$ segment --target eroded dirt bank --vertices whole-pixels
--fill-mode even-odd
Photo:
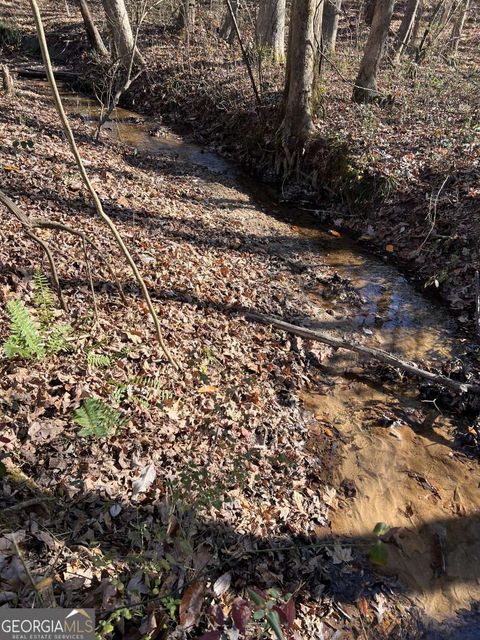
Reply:
[[[430,423],[432,402],[422,402],[414,386],[396,375],[246,321],[234,313],[236,307],[250,308],[372,343],[434,364],[456,352],[454,328],[437,307],[420,298],[394,270],[386,273],[360,254],[355,257],[336,235],[295,227],[262,211],[229,175],[207,171],[190,157],[154,149],[137,150],[108,141],[94,146],[91,136],[94,122],[84,121],[81,101],[72,96],[69,108],[82,153],[108,212],[114,217],[147,276],[168,342],[183,368],[176,374],[159,358],[148,321],[128,272],[91,211],[43,85],[22,81],[18,94],[0,113],[2,188],[28,213],[62,220],[88,231],[114,260],[129,295],[129,307],[122,307],[98,260],[92,256],[100,320],[92,324],[91,303],[80,247],[68,236],[58,240],[56,253],[74,332],[74,352],[32,363],[2,360],[2,446],[8,473],[3,479],[5,509],[31,498],[55,496],[55,501],[3,513],[1,576],[6,602],[28,605],[33,592],[7,534],[14,530],[36,578],[50,577],[42,596],[62,606],[90,605],[104,611],[145,601],[140,618],[122,623],[133,638],[141,625],[175,630],[178,613],[171,602],[184,597],[187,585],[202,584],[205,592],[198,630],[208,629],[207,605],[213,601],[229,612],[234,596],[244,595],[244,586],[275,587],[294,594],[297,609],[294,627],[299,637],[344,635],[395,638],[423,637],[432,618],[447,618],[478,600],[478,464],[453,449],[452,419],[437,412]],[[33,310],[32,273],[41,256],[2,208],[1,280],[3,303],[20,296]],[[71,414],[83,398],[95,395],[118,405],[128,422],[106,441],[79,437]],[[367,560],[373,527],[379,520],[389,524],[387,577],[380,577]],[[139,377],[154,376],[164,395],[137,402]],[[228,571],[232,574],[231,588],[219,596],[211,591],[214,580]],[[147,491],[137,491],[134,484],[152,464],[156,475]],[[88,352],[114,356],[106,369],[93,365]],[[461,633],[476,632],[474,618],[456,619]],[[122,384],[128,389],[119,402],[112,392]],[[8,334],[8,321],[2,317],[2,337]],[[32,140],[33,147],[12,144]]]

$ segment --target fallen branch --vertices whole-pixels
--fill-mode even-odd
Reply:
[[[389,353],[379,349],[339,339],[296,325],[266,315],[247,312],[243,316],[250,320],[273,326],[280,329],[303,338],[325,343],[333,347],[355,352],[402,370],[412,375],[423,378],[434,384],[462,393],[471,392],[480,394],[480,384],[464,383],[456,381],[440,374],[435,374],[421,368],[415,364],[401,359]]]
[[[156,336],[159,344],[168,361],[178,370],[178,364],[173,358],[163,339],[159,320],[145,282],[138,269],[115,224],[105,212],[99,197],[89,178],[74,138],[70,124],[66,115],[54,76],[41,16],[36,0],[30,0],[44,64],[58,114],[82,179],[93,200],[95,208],[101,219],[105,222],[132,271],[136,281],[141,290],[155,327]]]

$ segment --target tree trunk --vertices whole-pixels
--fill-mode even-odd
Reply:
[[[279,62],[283,61],[285,50],[285,22],[286,0],[260,0],[257,16],[256,29],[257,41],[260,51],[265,50],[270,54],[274,61]]]
[[[318,0],[293,0],[291,11],[289,42],[287,57],[284,116],[282,127],[282,141],[288,164],[292,165],[303,151],[312,127],[312,97],[316,51],[314,45],[314,17]]]
[[[410,38],[410,45],[411,49],[415,49],[417,42],[421,24],[424,12],[424,0],[420,0],[418,8],[416,14],[412,31],[412,34]]]
[[[178,16],[177,25],[179,28],[184,29],[189,32],[194,25],[196,18],[196,0],[182,0]]]
[[[330,54],[335,52],[338,27],[339,18],[341,14],[341,10],[342,0],[325,0],[323,16],[322,36],[323,42],[323,48],[326,53]]]
[[[357,102],[368,102],[373,100],[378,96],[376,78],[380,61],[382,56],[387,37],[393,11],[394,0],[377,0],[376,7],[369,36],[367,42],[355,84],[356,85],[353,92],[353,99]]]
[[[3,89],[6,95],[14,95],[14,84],[7,65],[3,64],[1,66],[3,86]]]
[[[320,59],[321,53],[323,49],[323,23],[324,9],[325,3],[329,0],[315,0],[314,5],[314,12],[313,25],[314,33],[315,53],[316,59]]]
[[[126,8],[124,0],[102,0],[107,19],[112,36],[115,50],[115,54],[125,68],[129,68],[132,55],[134,50],[135,42],[128,14]],[[143,58],[137,50],[134,52],[134,59],[136,63],[144,64]]]
[[[404,51],[408,45],[413,34],[416,17],[420,6],[420,0],[408,0],[403,18],[397,34],[394,47],[395,53],[394,60],[398,61],[401,57]]]
[[[234,25],[233,20],[227,8],[227,10],[224,15],[223,21],[221,26],[219,32],[220,37],[230,44],[233,44],[236,34]],[[238,14],[238,0],[232,0],[231,5],[235,16],[239,15]]]
[[[86,0],[78,0],[87,36],[89,42],[93,49],[100,55],[104,57],[109,57],[109,52],[104,44],[100,34],[97,29],[94,22],[88,5]]]
[[[370,26],[372,23],[375,11],[376,5],[376,0],[366,0],[366,2],[364,8],[364,20],[366,24]]]
[[[463,4],[459,7],[459,14],[455,21],[452,29],[451,42],[451,49],[453,54],[457,53],[459,44],[462,34],[465,22],[470,6],[470,0],[464,0]]]

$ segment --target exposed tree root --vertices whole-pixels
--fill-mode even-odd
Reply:
[[[38,244],[44,251],[47,257],[50,267],[52,275],[52,279],[56,288],[60,303],[63,309],[67,311],[67,306],[59,282],[58,274],[53,256],[49,246],[47,242],[36,235],[35,229],[49,229],[63,231],[71,234],[81,239],[86,262],[86,266],[93,298],[94,307],[96,310],[96,304],[91,275],[86,248],[87,243],[96,250],[100,258],[107,268],[111,277],[117,288],[123,303],[127,302],[122,288],[116,277],[112,267],[100,248],[83,232],[61,223],[44,219],[34,218],[30,218],[24,214],[18,206],[4,193],[0,189],[0,202],[17,218],[24,228],[27,235]]]

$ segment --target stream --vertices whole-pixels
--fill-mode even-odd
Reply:
[[[339,464],[333,472],[335,486],[347,488],[337,493],[337,503],[331,514],[332,532],[337,536],[369,536],[377,522],[386,522],[392,529],[387,565],[380,570],[399,577],[413,601],[433,620],[446,620],[480,600],[480,477],[478,463],[453,450],[453,429],[449,418],[437,410],[434,403],[420,402],[413,386],[397,384],[386,379],[373,384],[359,364],[358,357],[336,353],[328,362],[328,374],[333,377],[334,385],[302,392],[301,399],[314,431],[329,425],[337,431],[343,443]],[[355,305],[334,293],[327,296],[323,284],[305,293],[332,317],[332,327],[346,335],[361,335],[366,344],[388,350],[407,359],[434,363],[457,353],[455,324],[445,309],[421,295],[395,268],[365,253],[355,243],[334,230],[322,229],[314,215],[287,205],[280,205],[266,195],[263,186],[242,175],[233,165],[215,153],[185,141],[168,129],[131,111],[117,109],[112,120],[103,127],[103,132],[112,138],[140,151],[177,158],[233,180],[264,210],[290,224],[292,233],[314,242],[326,265],[351,286],[359,303]],[[100,115],[97,102],[62,87],[62,97],[69,115],[95,123]],[[441,637],[480,638],[480,626],[456,636],[452,633]],[[433,411],[435,419],[422,427],[415,416]],[[46,90],[45,82],[34,82],[38,90]]]

